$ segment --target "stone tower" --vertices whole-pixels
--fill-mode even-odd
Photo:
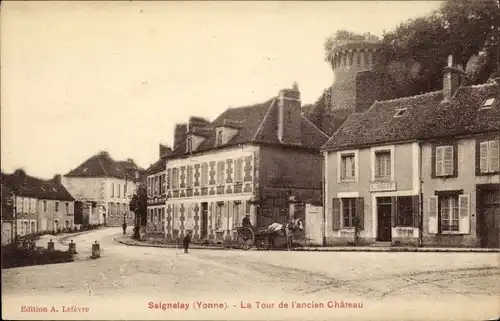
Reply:
[[[328,103],[331,111],[341,109],[354,110],[356,103],[356,76],[358,72],[367,71],[371,71],[384,64],[381,54],[381,49],[383,45],[377,38],[367,34],[364,40],[350,40],[338,41],[333,44],[331,64],[334,75],[334,79]]]

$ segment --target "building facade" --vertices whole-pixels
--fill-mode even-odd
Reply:
[[[84,219],[89,221],[82,224],[101,224],[111,226],[120,226],[125,222],[129,225],[133,225],[135,221],[134,213],[129,210],[130,197],[136,192],[137,186],[144,178],[144,170],[139,167],[130,159],[123,162],[113,160],[107,152],[102,152],[91,157],[76,168],[65,175],[62,180],[63,184],[75,199],[84,203]]]
[[[264,103],[251,106],[228,109],[212,122],[203,121],[199,118],[191,118],[188,124],[177,126],[174,142],[174,149],[167,157],[166,214],[165,235],[167,239],[176,239],[183,236],[188,229],[193,232],[194,238],[219,242],[235,239],[236,228],[240,226],[244,215],[249,214],[253,225],[266,226],[274,222],[287,222],[290,216],[288,203],[291,197],[301,200],[321,200],[321,155],[318,148],[327,140],[327,136],[301,115],[300,93],[297,86],[293,88],[281,90],[278,96]]]
[[[444,72],[443,90],[416,96],[376,102],[366,112],[353,114],[324,146],[325,196],[324,204],[326,225],[324,233],[327,244],[345,244],[355,242],[355,224],[359,227],[360,243],[389,242],[394,245],[403,244],[430,246],[498,246],[500,220],[499,203],[498,141],[500,122],[498,83],[493,82],[482,86],[460,86],[462,71],[450,66]]]
[[[60,175],[56,175],[52,180],[45,180],[36,178],[28,175],[22,170],[18,170],[11,174],[2,174],[2,185],[10,191],[9,202],[10,208],[4,208],[6,211],[6,219],[12,220],[11,234],[22,236],[31,234],[37,232],[48,231],[60,232],[74,227],[74,199],[61,183],[61,179]]]
[[[166,173],[166,162],[165,158],[167,154],[171,152],[171,148],[160,144],[160,148],[159,159],[147,169],[147,209],[146,232],[148,236],[164,238],[165,234],[166,202],[166,182],[167,178]]]

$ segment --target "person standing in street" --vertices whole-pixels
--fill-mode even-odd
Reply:
[[[188,253],[189,245],[191,241],[191,231],[188,231],[185,236],[183,240],[184,253]]]
[[[124,236],[126,233],[126,231],[127,225],[125,221],[122,225],[123,231]]]

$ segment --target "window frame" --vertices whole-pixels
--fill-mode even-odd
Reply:
[[[220,186],[225,185],[225,162],[224,160],[220,160],[215,164],[217,164],[216,181],[217,186]]]
[[[337,152],[337,182],[358,182],[358,174],[359,176],[358,167],[358,159],[359,154],[358,150],[344,150],[346,151],[341,151]],[[351,156],[353,157],[354,174],[353,177],[345,178],[342,177],[343,167],[343,158],[348,157]]]
[[[209,166],[208,162],[205,162],[201,164],[201,176],[200,183],[201,187],[205,187],[209,185]]]
[[[220,128],[219,127],[216,131],[216,146],[220,146],[224,144],[223,133],[224,133],[224,129]]]
[[[353,221],[356,216],[356,198],[352,197],[347,197],[343,198],[340,198],[341,214],[341,229],[353,229],[354,227]],[[343,203],[347,201],[348,203],[347,209],[348,211],[348,216],[349,226],[346,226],[345,221],[346,216],[344,212],[346,208],[345,207],[345,203]]]
[[[54,212],[59,212],[59,202],[57,201],[55,201],[54,210]]]
[[[440,233],[443,234],[460,234],[460,222],[459,193],[454,195],[442,195],[438,196],[438,205],[439,215]],[[446,219],[443,219],[443,203],[445,203],[448,202],[449,207],[446,207],[450,210],[448,214],[450,216]],[[443,223],[445,220],[451,223],[447,225],[450,229],[444,230],[443,227]],[[457,221],[457,229],[455,230],[451,229],[454,226],[452,221]],[[452,202],[455,203],[456,201],[456,207],[453,206]],[[458,218],[454,218],[455,212],[457,217]]]
[[[500,139],[495,137],[491,137],[487,138],[481,139],[476,140],[476,175],[481,176],[492,175],[500,173],[500,164],[497,169],[493,169],[491,164],[492,160],[492,156],[491,147],[492,143],[496,143],[498,146],[498,155],[496,155],[500,163]],[[486,158],[487,166],[487,170],[483,171],[481,168],[481,145],[487,143],[487,148],[486,152],[487,154]]]
[[[457,177],[458,175],[458,168],[459,164],[458,159],[458,145],[457,141],[437,141],[432,144],[431,159],[431,177],[443,179]],[[446,165],[445,158],[446,148],[450,148],[451,146],[452,152],[451,151],[452,159],[452,168],[451,173],[438,173],[438,151],[442,150],[442,157],[441,169],[444,171]]]
[[[244,173],[243,168],[244,168],[243,164],[244,162],[243,157],[239,157],[235,159],[235,165],[234,182],[237,183],[242,183],[243,181]]]

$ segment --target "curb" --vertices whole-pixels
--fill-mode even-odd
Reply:
[[[182,249],[182,246],[178,245],[170,244],[160,244],[138,243],[131,243],[126,241],[120,240],[115,237],[113,240],[118,243],[128,246],[144,247],[165,248],[178,249]],[[191,245],[190,244],[189,249],[200,249],[221,250],[225,250],[228,248],[222,247],[216,247]]]
[[[383,248],[379,247],[369,248],[345,248],[341,247],[337,248],[296,248],[291,251],[302,252],[423,252],[434,253],[438,252],[445,253],[445,252],[452,253],[500,253],[500,249],[484,249],[480,248],[474,249],[466,248],[468,249],[452,248],[396,248],[398,247],[390,248]],[[114,238],[113,239],[115,242],[123,244],[127,246],[147,247],[180,249],[183,248],[177,245],[162,244],[132,243]],[[221,250],[232,249],[230,248],[220,247],[200,246],[190,246],[190,249],[200,249]]]

